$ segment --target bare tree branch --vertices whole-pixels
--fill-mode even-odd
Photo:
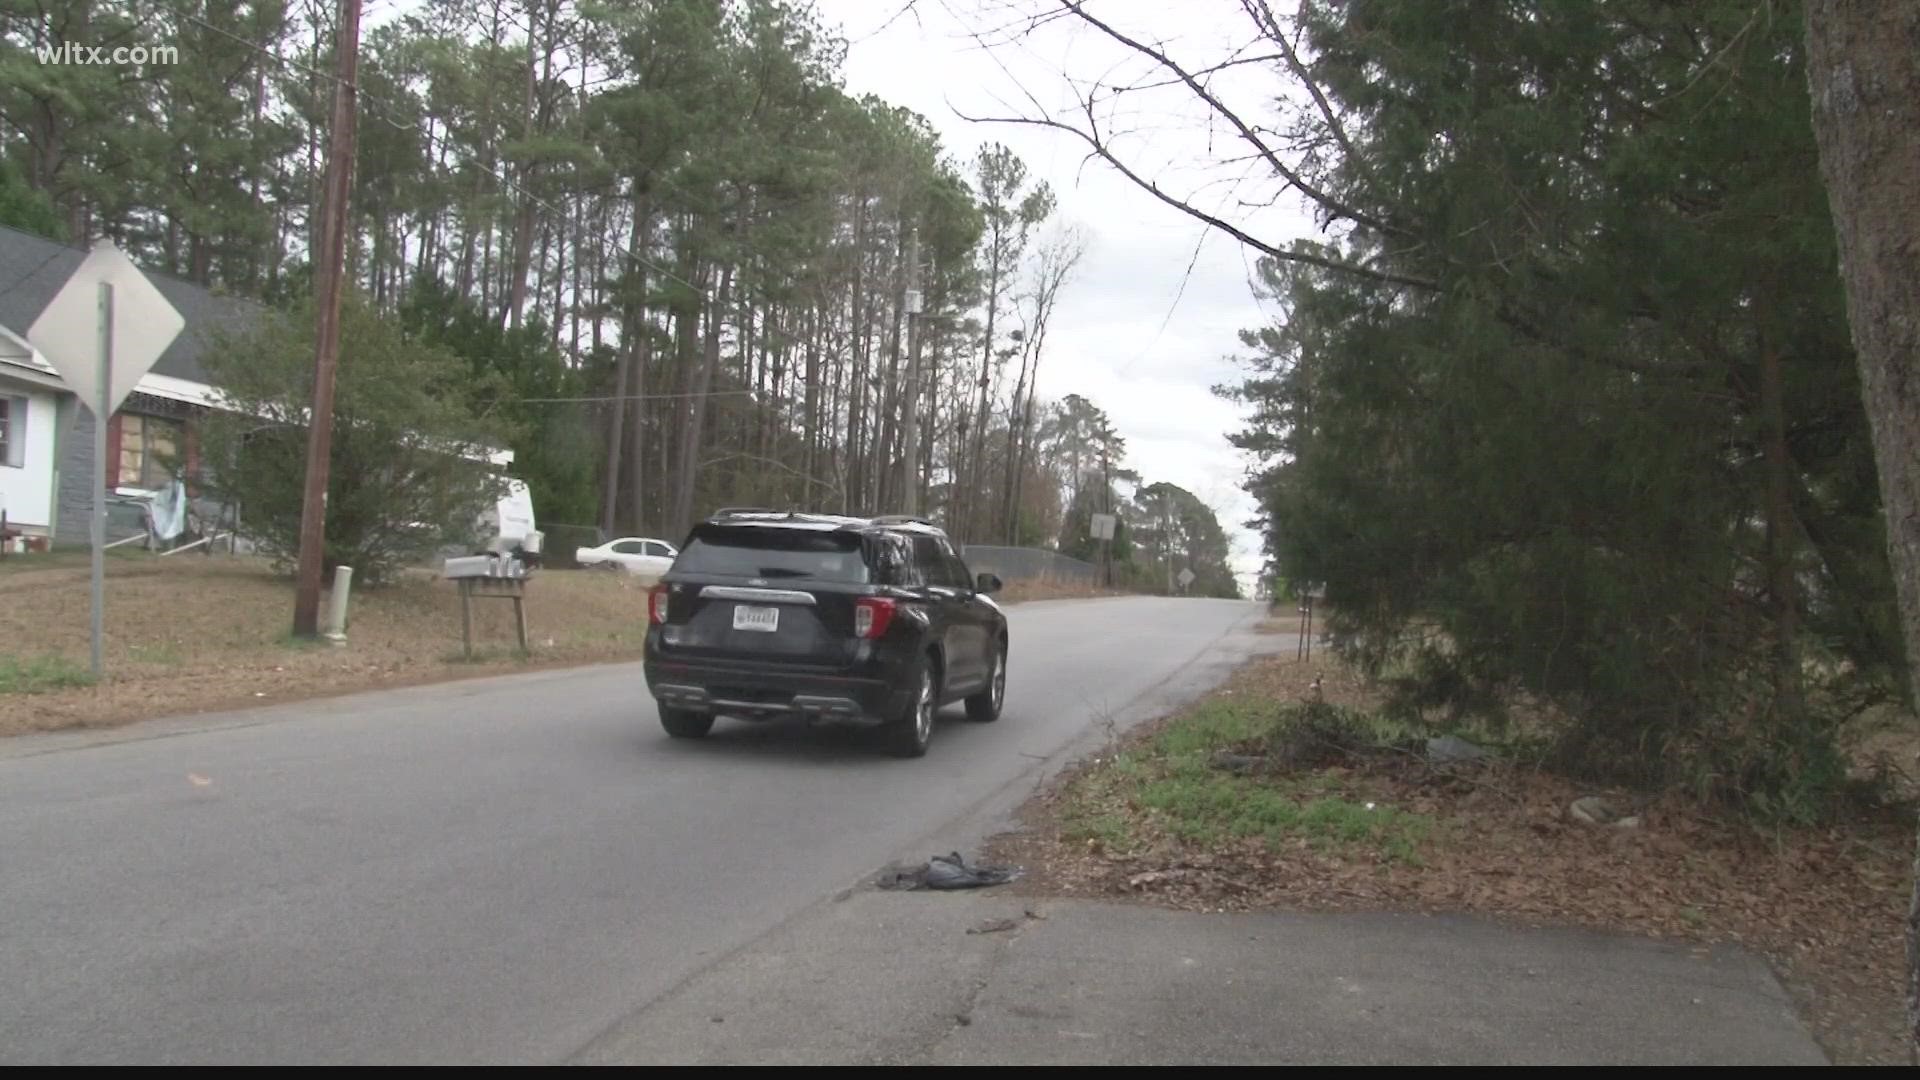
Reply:
[[[1335,139],[1350,160],[1359,161],[1359,156],[1336,113],[1300,58],[1297,49],[1284,33],[1266,0],[1242,0],[1243,7],[1267,36],[1280,47],[1289,68],[1311,96]]]
[[[1171,207],[1221,230],[1244,244],[1278,260],[1309,265],[1384,283],[1396,284],[1426,290],[1438,290],[1438,285],[1431,280],[1375,270],[1358,264],[1330,259],[1308,253],[1291,251],[1258,239],[1232,223],[1189,204],[1163,190],[1155,183],[1143,177],[1117,157],[1095,131],[1089,132],[1064,122],[1046,118],[1020,117],[973,117],[955,109],[960,118],[973,122],[1003,123],[1045,127],[1069,133],[1087,143],[1093,153],[1118,171],[1130,181]]]
[[[1238,67],[1286,59],[1282,54],[1263,54],[1257,56],[1241,57],[1224,61],[1193,72],[1196,77],[1205,77]],[[1182,83],[1182,78],[1176,75],[1163,79],[1112,87],[1107,99],[1115,99],[1123,94],[1163,88]]]
[[[1259,151],[1274,171],[1311,200],[1332,214],[1387,234],[1407,236],[1408,232],[1340,200],[1309,182],[1284,162],[1237,113],[1182,66],[1160,49],[1135,39],[1091,15],[1080,0],[1058,0],[1063,7],[1113,40],[1152,60],[1172,73],[1211,109],[1236,129],[1242,138]]]

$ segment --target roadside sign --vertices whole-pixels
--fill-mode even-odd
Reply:
[[[1197,577],[1190,568],[1184,568],[1177,576],[1177,581],[1182,589],[1188,588]]]
[[[1096,513],[1091,515],[1091,526],[1090,530],[1092,538],[1102,540],[1111,540],[1115,538],[1117,519],[1117,515]]]
[[[103,676],[103,611],[106,499],[105,486],[108,420],[184,328],[184,319],[134,264],[109,241],[102,238],[93,248],[28,331],[28,341],[41,353],[94,416],[93,459],[91,651],[92,673],[97,683]]]
[[[111,416],[184,328],[184,319],[130,259],[105,238],[94,247],[27,332],[29,342],[42,353],[83,404],[100,416]],[[111,324],[103,330],[103,286],[110,290]],[[111,352],[110,375],[102,379],[103,345]]]

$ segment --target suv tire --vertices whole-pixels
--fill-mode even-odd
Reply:
[[[902,714],[884,729],[889,752],[895,757],[914,758],[924,756],[930,743],[938,702],[933,666],[924,656],[914,670],[915,690]]]
[[[659,708],[659,717],[662,725],[669,735],[675,738],[700,738],[706,736],[711,730],[714,720],[712,715],[679,708],[663,707]]]
[[[993,658],[993,668],[987,687],[977,694],[965,699],[966,710],[969,719],[976,722],[991,722],[999,718],[1004,701],[1005,691],[1007,648],[1003,640],[996,643]]]

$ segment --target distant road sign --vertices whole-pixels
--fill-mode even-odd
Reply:
[[[1117,521],[1117,516],[1109,514],[1092,514],[1091,519],[1091,534],[1094,539],[1111,540],[1115,538]]]
[[[1183,589],[1189,587],[1197,577],[1189,567],[1181,570],[1177,578],[1178,583]]]

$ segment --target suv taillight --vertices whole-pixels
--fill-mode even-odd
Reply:
[[[877,639],[884,635],[894,617],[896,606],[892,598],[859,598],[855,604],[854,623],[855,636],[862,639]]]
[[[667,622],[668,608],[668,591],[666,585],[656,585],[649,593],[649,605],[650,621],[655,624],[663,624]]]

